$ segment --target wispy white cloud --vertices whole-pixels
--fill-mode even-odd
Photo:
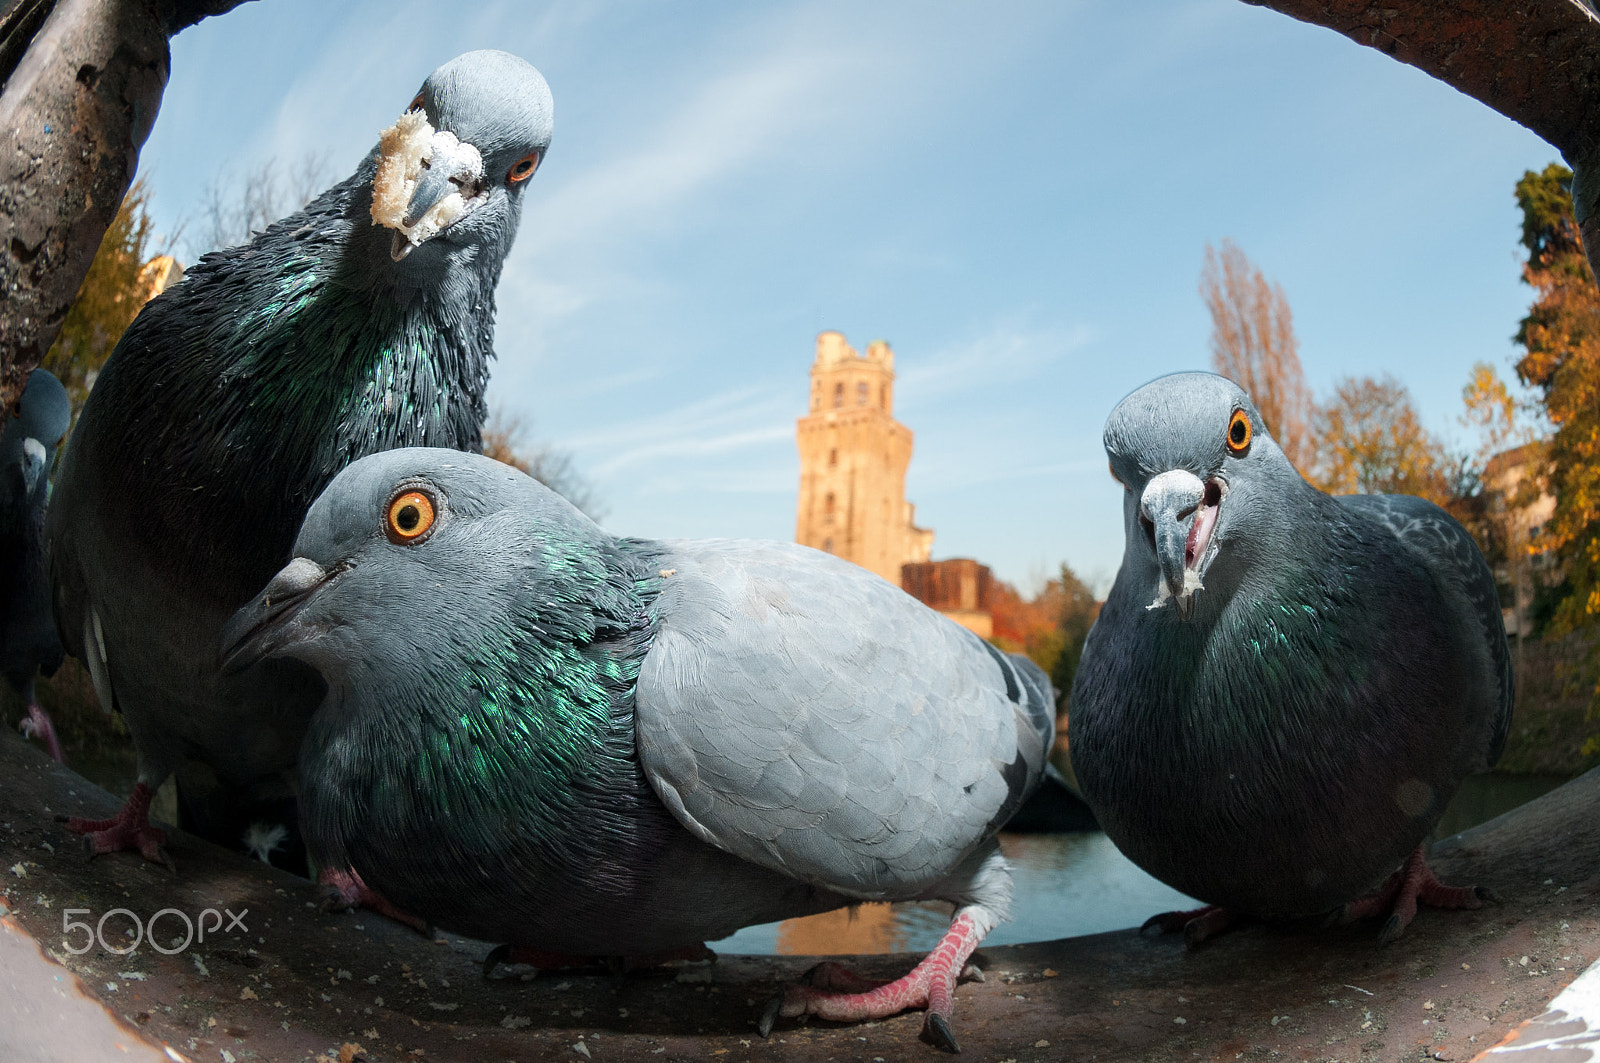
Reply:
[[[717,74],[696,85],[678,86],[685,99],[650,135],[630,144],[625,152],[573,173],[558,185],[546,188],[530,207],[530,220],[540,232],[540,249],[545,255],[572,247],[591,248],[637,231],[671,223],[685,202],[712,190],[720,181],[779,147],[818,129],[846,102],[840,89],[850,69],[868,60],[860,50],[842,46],[791,46],[749,57],[739,67]]]
[[[1056,363],[1082,350],[1095,337],[1088,325],[1033,330],[1002,322],[975,339],[949,345],[907,365],[897,380],[896,393],[899,404],[915,406],[955,392],[970,393],[976,382],[979,386],[1013,382],[1035,376]]]
[[[563,444],[587,458],[597,478],[610,479],[626,471],[633,476],[641,466],[648,468],[670,465],[673,459],[735,454],[793,439],[792,396],[751,388],[739,388],[712,395],[586,434],[578,434],[565,439]]]

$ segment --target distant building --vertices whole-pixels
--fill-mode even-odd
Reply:
[[[1532,632],[1531,612],[1536,586],[1551,560],[1547,553],[1536,548],[1538,533],[1554,513],[1555,499],[1542,491],[1528,500],[1520,497],[1525,478],[1533,472],[1532,464],[1539,456],[1538,444],[1529,444],[1496,454],[1486,463],[1482,478],[1500,518],[1501,532],[1506,538],[1505,560],[1495,566],[1495,575],[1506,633],[1515,639]]]
[[[902,566],[901,585],[908,593],[986,639],[993,637],[992,589],[993,579],[989,567],[971,559],[950,559],[941,561],[913,562]]]
[[[845,558],[899,585],[903,564],[929,560],[934,532],[916,526],[914,506],[905,499],[905,478],[912,452],[913,432],[892,418],[894,354],[886,342],[873,341],[862,358],[837,331],[819,334],[811,377],[809,413],[798,420],[797,435],[801,469],[795,541]]]
[[[820,333],[812,368],[809,413],[797,422],[801,469],[796,542],[835,554],[872,571],[987,639],[993,635],[990,568],[970,559],[929,561],[934,531],[915,526],[915,507],[905,499],[905,477],[912,453],[913,433],[893,418],[894,355],[887,342],[873,341],[861,357],[837,331]]]
[[[146,262],[141,268],[138,282],[141,290],[141,305],[161,293],[167,288],[181,280],[184,274],[184,267],[171,255],[159,255]]]

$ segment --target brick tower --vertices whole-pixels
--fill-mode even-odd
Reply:
[[[905,500],[905,477],[912,451],[913,433],[892,418],[893,352],[885,341],[873,341],[862,358],[838,332],[826,331],[817,336],[808,415],[798,420],[797,433],[801,468],[796,541],[840,556],[872,571],[899,587],[903,563],[928,561],[934,532],[914,525],[914,506]]]

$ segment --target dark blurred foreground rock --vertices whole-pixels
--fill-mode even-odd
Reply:
[[[52,819],[59,813],[113,814],[116,800],[9,734],[0,736],[0,896],[10,911],[0,922],[0,1058],[11,1061],[181,1058],[234,1063],[348,1058],[374,1061],[627,1060],[934,1060],[936,1052],[918,1041],[920,1013],[862,1026],[782,1026],[765,1042],[755,1034],[758,1013],[784,980],[796,978],[814,958],[722,956],[715,964],[661,969],[620,977],[581,973],[522,978],[518,967],[487,983],[479,971],[488,946],[450,936],[431,942],[372,913],[324,914],[315,886],[174,831],[170,846],[180,877],[127,853],[86,862],[77,841]],[[959,990],[956,1031],[969,1060],[1468,1060],[1528,1019],[1600,954],[1600,770],[1506,816],[1435,846],[1434,865],[1448,881],[1489,884],[1505,902],[1475,913],[1422,913],[1398,944],[1382,949],[1372,942],[1377,927],[1286,929],[1248,926],[1190,954],[1177,938],[1143,937],[1132,931],[982,951],[989,978]],[[147,922],[164,908],[196,917],[207,908],[207,936],[169,957],[145,942],[126,956],[96,946],[74,957],[86,931],[63,934],[63,917],[93,925],[119,907]],[[859,970],[886,977],[904,972],[912,956],[860,957]],[[156,944],[169,950],[184,934],[182,918],[170,912],[160,918]],[[104,942],[122,949],[131,919],[118,913],[104,921]]]

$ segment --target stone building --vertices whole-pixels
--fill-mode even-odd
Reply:
[[[913,432],[893,419],[893,352],[883,340],[870,343],[863,358],[836,331],[819,334],[811,377],[809,413],[798,421],[797,432],[801,471],[795,541],[843,557],[900,586],[903,564],[928,561],[934,532],[914,525],[914,506],[905,500],[905,476],[912,452]]]
[[[1538,458],[1538,448],[1532,444],[1494,454],[1485,466],[1481,477],[1490,497],[1491,513],[1499,526],[1497,530],[1504,540],[1506,557],[1494,568],[1506,634],[1520,642],[1522,636],[1533,632],[1531,613],[1537,585],[1559,580],[1549,572],[1554,559],[1537,545],[1539,532],[1555,511],[1555,498],[1541,490],[1532,497],[1524,497],[1524,480],[1534,471],[1532,463]]]
[[[993,580],[990,568],[972,559],[958,558],[945,560],[907,563],[902,568],[901,585],[909,594],[985,639],[992,638],[994,631],[992,592]]]

